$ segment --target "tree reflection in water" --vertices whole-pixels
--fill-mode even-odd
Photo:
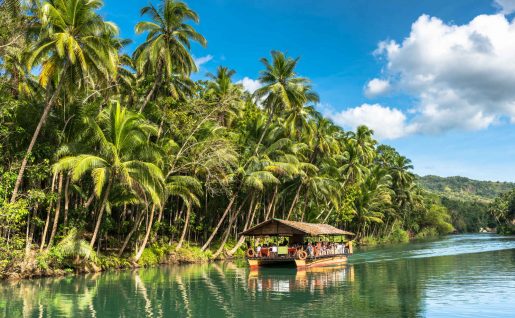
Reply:
[[[176,266],[79,276],[6,282],[0,284],[0,317],[224,317],[295,317],[308,316],[331,317],[415,317],[446,313],[446,317],[457,316],[460,312],[485,313],[481,310],[496,310],[496,316],[508,316],[515,308],[509,297],[515,293],[515,249],[508,249],[491,252],[420,258],[403,258],[376,262],[372,259],[361,263],[338,268],[318,268],[301,271],[291,268],[265,268],[253,271],[233,263],[217,263],[206,265]],[[496,304],[488,308],[487,303]],[[373,254],[375,260],[380,256]]]

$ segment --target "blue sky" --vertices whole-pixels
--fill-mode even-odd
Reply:
[[[221,64],[236,69],[236,80],[244,79],[250,90],[262,68],[259,58],[268,57],[271,50],[282,50],[295,57],[301,56],[298,73],[311,79],[314,87],[321,97],[320,110],[348,130],[363,122],[375,130],[380,141],[393,146],[413,161],[416,174],[459,175],[485,180],[515,181],[515,23],[512,23],[515,0],[320,0],[316,1],[300,0],[193,0],[186,2],[199,14],[201,21],[197,28],[208,40],[207,48],[193,47],[193,55],[202,62],[197,79]],[[122,37],[134,39],[134,43],[128,50],[132,50],[144,37],[134,35],[134,24],[141,20],[139,10],[147,1],[125,0],[106,0],[102,15],[119,25]]]

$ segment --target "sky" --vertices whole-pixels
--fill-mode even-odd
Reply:
[[[314,88],[320,95],[319,111],[347,130],[364,123],[374,130],[376,138],[382,143],[390,145],[412,160],[415,173],[422,175],[461,176],[482,180],[515,181],[515,13],[515,0],[232,0],[189,0],[188,5],[200,15],[200,24],[195,27],[209,41],[206,49],[194,44],[192,51],[200,70],[193,77],[197,79],[223,65],[236,70],[235,78],[251,92],[259,87],[258,73],[263,67],[259,58],[270,57],[270,50],[281,50],[293,57],[299,57],[298,74],[311,79]],[[118,25],[122,37],[134,40],[126,50],[130,53],[145,37],[134,33],[134,25],[142,19],[138,10],[150,2],[137,0],[106,0],[101,15]]]

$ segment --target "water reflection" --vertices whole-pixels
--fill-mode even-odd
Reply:
[[[515,288],[515,259],[514,238],[476,236],[450,237],[445,240],[370,250],[356,254],[352,265],[336,268],[320,268],[298,271],[294,268],[281,268],[250,271],[240,264],[227,263],[187,266],[176,266],[70,277],[13,282],[2,282],[0,286],[0,317],[255,317],[420,317],[513,317]],[[485,252],[461,254],[461,248]]]
[[[338,285],[345,281],[352,281],[354,278],[354,269],[352,265],[335,267],[324,267],[299,270],[289,268],[281,271],[268,269],[250,270],[248,276],[248,290],[255,292],[265,292],[267,291],[289,293],[296,291],[304,291],[313,294],[316,292],[323,293],[327,289]]]

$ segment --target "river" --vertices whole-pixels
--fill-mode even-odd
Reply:
[[[12,282],[2,282],[0,286],[0,317],[268,317],[511,317],[515,317],[515,237],[505,237],[488,234],[451,235],[439,240],[405,244],[356,251],[347,267],[301,271],[289,268],[260,270],[254,273],[240,263],[218,263],[206,265],[168,266],[157,268]]]

